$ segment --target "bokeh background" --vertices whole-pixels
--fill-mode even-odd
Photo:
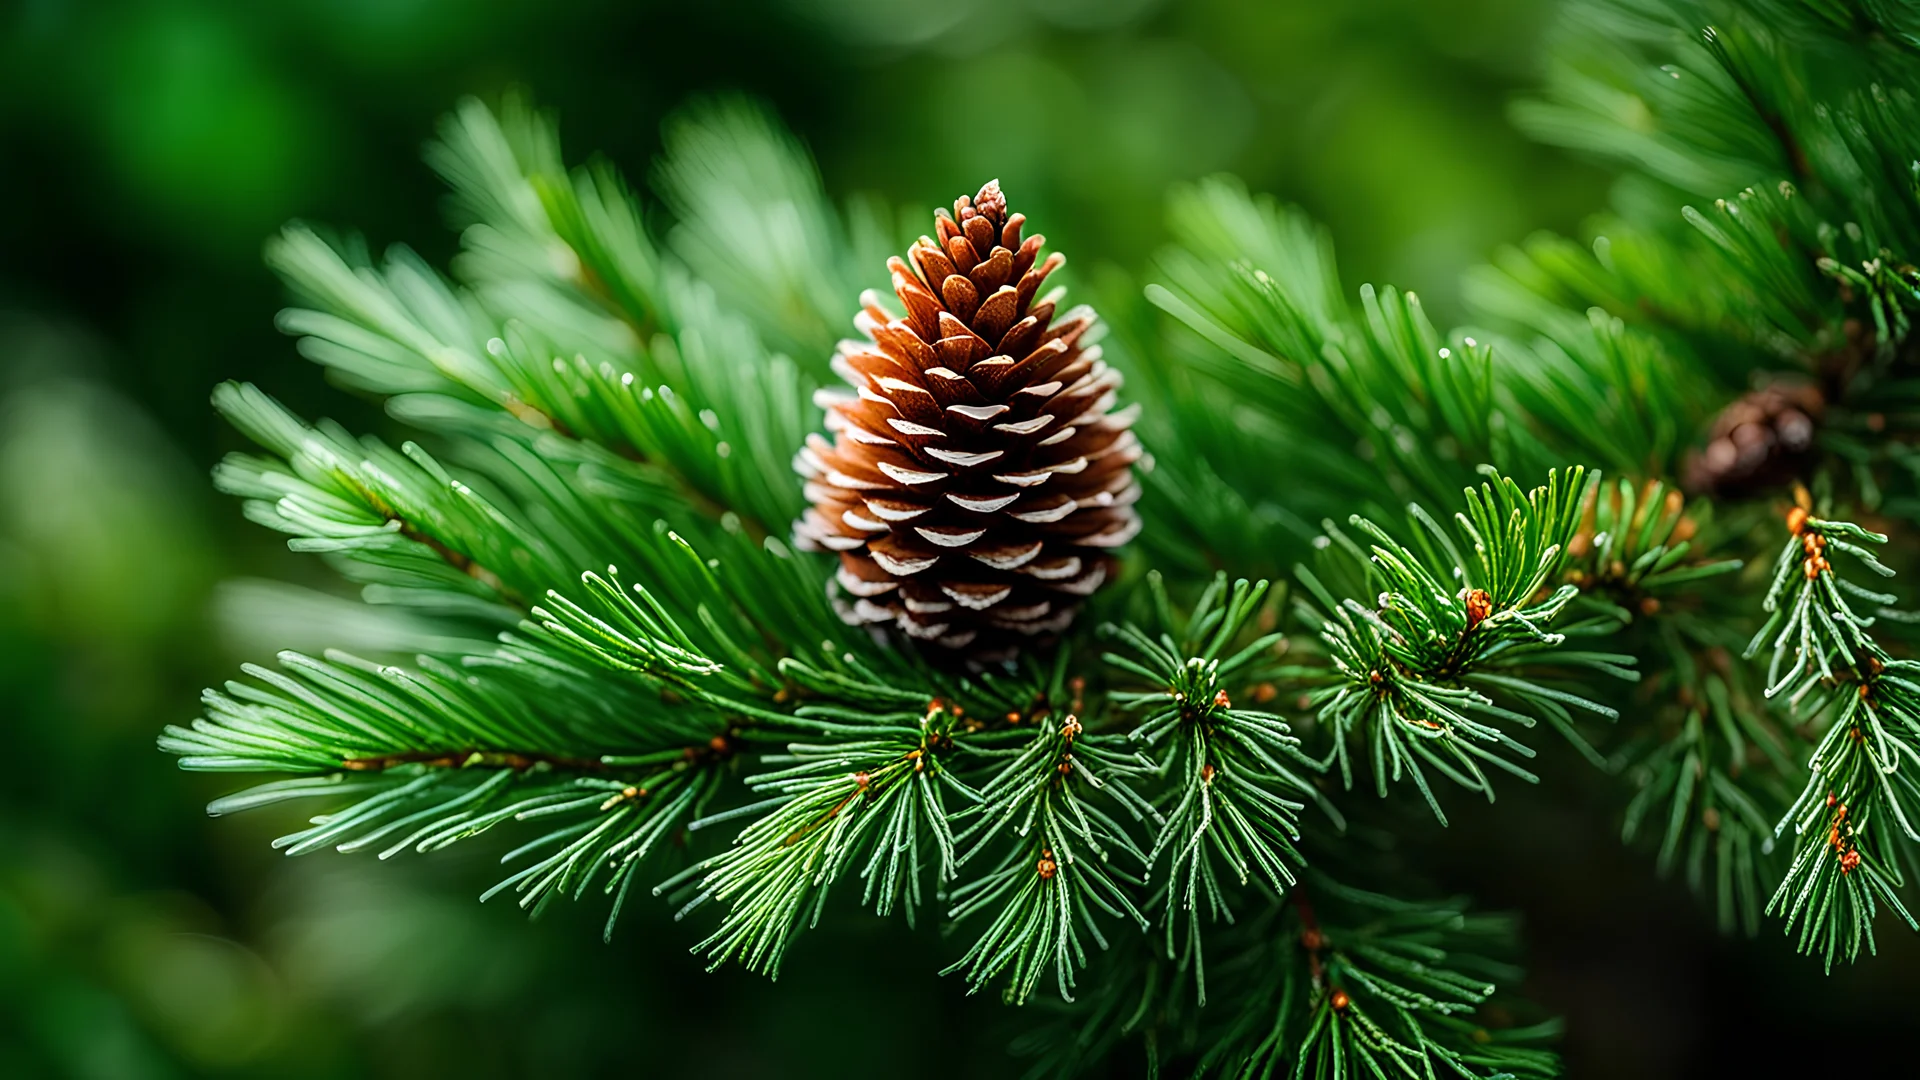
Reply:
[[[603,947],[596,911],[559,908],[531,927],[514,908],[473,902],[490,875],[484,843],[431,860],[274,856],[270,815],[210,822],[200,808],[233,781],[181,773],[152,749],[158,727],[192,717],[197,690],[293,641],[262,639],[262,616],[296,634],[303,610],[264,612],[260,578],[343,591],[209,490],[206,470],[239,439],[213,420],[206,393],[225,377],[256,381],[299,411],[381,431],[378,408],[332,388],[270,326],[283,295],[258,256],[263,238],[292,216],[352,227],[443,260],[454,243],[418,148],[457,97],[523,87],[560,112],[571,156],[601,150],[641,180],[670,111],[697,95],[743,92],[767,99],[815,152],[831,192],[930,207],[995,175],[1086,275],[1113,266],[1138,276],[1161,240],[1166,186],[1221,170],[1306,207],[1333,228],[1347,282],[1390,281],[1419,290],[1440,322],[1459,315],[1458,273],[1537,227],[1570,230],[1608,196],[1605,170],[1529,143],[1504,119],[1507,104],[1537,81],[1553,5],[1542,0],[977,0],[493,0],[281,0],[269,4],[176,0],[17,0],[0,6],[0,755],[0,1077],[803,1076],[998,1076],[1014,1072],[1007,1010],[928,974],[955,952],[937,938],[847,912],[799,946],[778,986],[734,970],[708,976],[685,951],[695,934],[645,903]],[[1576,1076],[1721,1075],[1841,1052],[1864,1063],[1897,1036],[1901,1003],[1920,999],[1920,949],[1888,928],[1881,960],[1825,979],[1770,931],[1758,942],[1720,942],[1680,885],[1654,880],[1649,857],[1617,844],[1620,789],[1573,762],[1548,762],[1546,791],[1417,835],[1445,884],[1525,914],[1533,996],[1570,1018],[1565,1050]]]

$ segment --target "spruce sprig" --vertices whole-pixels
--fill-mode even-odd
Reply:
[[[1855,960],[1863,946],[1875,950],[1872,922],[1882,904],[1916,930],[1920,926],[1898,895],[1914,855],[1907,842],[1920,841],[1920,787],[1914,779],[1920,752],[1920,663],[1893,658],[1869,632],[1876,619],[1855,609],[1859,602],[1887,611],[1897,598],[1861,587],[1838,575],[1829,556],[1844,555],[1883,578],[1894,575],[1867,547],[1885,544],[1888,538],[1849,522],[1816,517],[1802,504],[1788,512],[1786,540],[1763,604],[1770,616],[1748,648],[1749,658],[1769,646],[1767,697],[1778,697],[1824,730],[1808,764],[1806,786],[1775,827],[1775,835],[1794,832],[1794,855],[1766,910],[1783,916],[1801,951],[1819,953],[1829,969],[1837,956]]]
[[[398,448],[292,418],[253,388],[223,387],[217,403],[266,453],[232,457],[217,476],[253,517],[342,568],[370,603],[431,611],[451,628],[426,656],[288,655],[207,696],[203,718],[162,737],[188,768],[287,775],[214,804],[219,813],[297,799],[326,800],[284,849],[434,850],[500,829],[524,829],[505,892],[533,910],[598,887],[619,910],[637,879],[717,917],[703,952],[771,973],[837,894],[911,918],[932,899],[971,939],[948,970],[1037,1006],[1049,981],[1070,1011],[1045,1064],[1079,1068],[1124,1036],[1141,1035],[1154,1058],[1255,1075],[1546,1075],[1537,1029],[1490,1030],[1475,1013],[1514,972],[1486,961],[1506,931],[1420,894],[1403,873],[1333,873],[1355,844],[1323,773],[1370,768],[1382,796],[1404,779],[1442,816],[1435,774],[1493,798],[1489,766],[1532,779],[1518,730],[1546,720],[1597,761],[1628,761],[1645,788],[1624,809],[1626,833],[1654,826],[1658,866],[1714,867],[1724,922],[1752,922],[1762,893],[1806,950],[1854,958],[1883,906],[1905,917],[1920,671],[1882,644],[1895,600],[1832,572],[1850,559],[1879,574],[1880,534],[1805,512],[1789,529],[1752,651],[1770,652],[1763,694],[1719,649],[1755,624],[1739,559],[1703,556],[1743,542],[1741,496],[1719,491],[1683,504],[1667,490],[1708,411],[1764,369],[1795,368],[1835,389],[1816,455],[1843,504],[1897,519],[1916,516],[1898,401],[1907,400],[1920,216],[1913,208],[1911,20],[1880,4],[1815,10],[1726,2],[1703,6],[1583,4],[1549,104],[1519,110],[1541,134],[1634,162],[1641,172],[1592,243],[1532,240],[1468,290],[1492,330],[1439,331],[1409,291],[1340,286],[1327,237],[1304,217],[1220,180],[1180,192],[1153,302],[1169,321],[1117,326],[1112,362],[1130,365],[1159,467],[1147,477],[1145,541],[1096,604],[1110,649],[1096,665],[1078,632],[1004,667],[966,670],[844,627],[826,601],[827,567],[781,540],[804,497],[787,460],[823,422],[812,398],[885,218],[831,206],[797,142],[737,103],[687,115],[671,132],[653,186],[679,220],[656,242],[643,199],[604,162],[568,169],[551,121],[523,104],[463,105],[432,151],[467,226],[449,278],[402,250],[381,259],[296,225],[269,254],[306,305],[281,317],[304,351],[415,432]],[[1627,755],[1604,756],[1575,729],[1576,715],[1615,716],[1617,686],[1646,672]],[[1258,575],[1316,545],[1289,623]],[[1812,58],[1838,49],[1867,61],[1810,80]],[[1625,94],[1647,105],[1641,123],[1591,106]],[[1791,865],[1769,862],[1769,834],[1792,828]]]
[[[1504,477],[1467,494],[1469,513],[1455,515],[1459,541],[1416,504],[1408,510],[1417,550],[1356,515],[1353,526],[1376,541],[1368,554],[1329,522],[1322,566],[1330,582],[1303,566],[1296,573],[1319,605],[1298,604],[1300,616],[1319,633],[1330,667],[1299,667],[1287,673],[1308,690],[1304,702],[1333,736],[1326,764],[1337,764],[1346,787],[1355,782],[1351,745],[1362,739],[1378,793],[1385,797],[1389,781],[1410,779],[1439,821],[1447,821],[1427,776],[1428,770],[1493,800],[1483,762],[1533,783],[1537,777],[1499,752],[1528,759],[1536,752],[1509,735],[1499,724],[1532,727],[1540,716],[1571,732],[1570,707],[1613,719],[1613,708],[1528,675],[1554,666],[1631,679],[1631,656],[1564,649],[1565,637],[1547,629],[1579,591],[1573,585],[1545,586],[1562,564],[1592,483],[1578,468],[1563,482],[1556,472],[1543,487],[1526,492]],[[1372,599],[1336,599],[1336,586]]]

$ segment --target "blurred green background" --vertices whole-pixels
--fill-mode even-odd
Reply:
[[[223,378],[254,380],[302,412],[381,431],[378,408],[330,388],[270,325],[283,296],[258,257],[263,238],[291,216],[351,227],[443,260],[454,244],[418,148],[456,97],[523,86],[560,112],[571,156],[602,150],[640,181],[667,113],[694,95],[742,91],[766,98],[812,147],[835,196],[874,191],[898,206],[932,206],[995,175],[1085,275],[1108,263],[1139,275],[1159,242],[1166,185],[1225,169],[1306,208],[1333,227],[1348,283],[1389,280],[1419,290],[1440,321],[1458,316],[1458,272],[1537,227],[1569,230],[1606,200],[1606,173],[1525,141],[1503,118],[1507,102],[1536,81],[1552,5],[1524,0],[1031,0],[600,1],[284,0],[275,3],[19,0],[0,8],[0,717],[0,1077],[679,1075],[726,1076],[1005,1075],[1007,1012],[930,975],[952,951],[937,938],[847,912],[801,944],[778,987],[734,970],[708,977],[685,951],[694,934],[648,904],[602,947],[596,910],[562,910],[530,928],[510,906],[478,906],[486,847],[426,861],[276,857],[266,843],[285,819],[207,820],[200,807],[234,782],[180,773],[152,747],[159,726],[191,717],[198,689],[294,640],[261,640],[261,577],[344,591],[208,489],[206,470],[240,439],[213,421],[206,393]],[[1717,943],[1693,903],[1616,842],[1619,792],[1586,772],[1549,765],[1551,797],[1481,813],[1431,841],[1452,884],[1527,914],[1533,995],[1571,1017],[1568,1058],[1579,1075],[1685,1076],[1740,1061],[1741,1032],[1766,1023],[1792,1046],[1818,1047],[1843,1016],[1866,1042],[1912,982],[1915,950],[1824,982],[1780,942]],[[295,633],[306,612],[279,610],[272,621]]]

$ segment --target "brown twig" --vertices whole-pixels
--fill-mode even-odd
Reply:
[[[400,536],[427,547],[449,565],[491,589],[503,600],[523,611],[531,606],[497,574],[477,562],[470,556],[454,549],[409,521],[370,488],[348,474],[343,478],[353,485],[367,505],[391,524],[397,524]]]
[[[343,759],[341,767],[347,771],[378,772],[405,765],[423,765],[436,768],[501,768],[524,772],[540,765],[580,772],[607,773],[617,769],[596,758],[527,751],[469,748],[446,750],[437,749],[406,751],[385,755]],[[730,732],[714,736],[705,743],[685,746],[681,752],[683,761],[699,763],[724,759],[740,751],[742,743]]]
[[[389,521],[398,523],[400,535],[426,546],[449,565],[491,589],[504,601],[524,611],[530,607],[526,600],[510,587],[496,574],[463,553],[456,551],[437,539],[425,533],[407,521],[389,512]]]
[[[1809,158],[1779,112],[1766,104],[1756,88],[1745,74],[1732,62],[1730,51],[1720,42],[1718,32],[1710,26],[1704,32],[1706,44],[1720,62],[1722,68],[1732,79],[1764,125],[1774,137],[1796,181],[1803,183],[1815,179]]]
[[[1300,936],[1301,944],[1307,951],[1311,976],[1316,990],[1323,986],[1324,966],[1321,955],[1326,943],[1303,885],[1298,885],[1293,889],[1292,894],[1302,927]]]
[[[1327,947],[1327,941],[1318,923],[1304,885],[1296,885],[1291,893],[1301,922],[1300,942],[1307,954],[1314,991],[1328,990],[1323,954]],[[1330,988],[1330,1001],[1335,1011],[1344,1013],[1351,1004],[1351,996],[1342,988],[1336,985]]]
[[[471,749],[409,751],[380,756],[344,759],[340,766],[347,771],[378,772],[404,765],[417,764],[440,768],[464,768],[468,767],[505,768],[523,772],[542,764],[575,771],[606,772],[610,768],[598,759],[530,752]]]

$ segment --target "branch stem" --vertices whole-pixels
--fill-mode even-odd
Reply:
[[[598,759],[534,752],[474,749],[408,751],[379,756],[344,759],[341,766],[345,771],[380,772],[403,765],[418,764],[438,768],[502,768],[523,771],[542,765],[574,771],[605,772],[610,768]]]

